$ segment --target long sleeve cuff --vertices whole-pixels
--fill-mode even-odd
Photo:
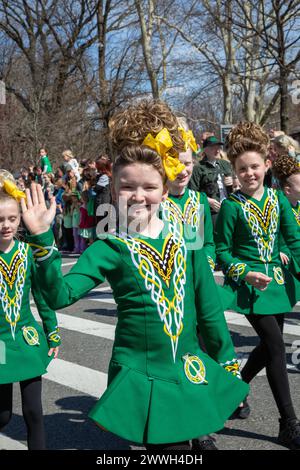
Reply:
[[[61,338],[59,333],[59,329],[56,325],[56,328],[47,335],[47,339],[49,347],[50,348],[54,348],[60,345],[61,343]]]
[[[246,263],[231,263],[226,271],[226,276],[234,281],[235,281],[239,286],[246,276],[251,270]]]
[[[227,371],[236,377],[240,379],[241,379],[241,374],[240,372],[238,360],[235,358],[233,358],[233,359],[224,363],[220,363],[221,366]]]
[[[36,262],[40,264],[50,258],[53,252],[58,250],[55,244],[54,234],[50,228],[48,231],[38,235],[28,235],[27,240],[32,249],[33,255]]]

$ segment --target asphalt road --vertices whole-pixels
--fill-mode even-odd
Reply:
[[[48,449],[81,449],[118,450],[143,448],[109,433],[101,431],[87,416],[89,410],[104,391],[106,386],[107,372],[113,341],[116,318],[116,310],[109,286],[103,285],[93,291],[85,298],[58,313],[63,342],[58,360],[52,362],[43,380],[43,401]],[[276,442],[278,431],[278,414],[264,371],[252,381],[250,398],[251,414],[247,420],[228,420],[224,429],[215,435],[219,449],[242,450],[283,450]],[[294,312],[287,316],[284,336],[287,350],[288,366],[290,385],[295,407],[300,417],[300,365],[293,364],[292,355],[300,360],[300,324],[299,319],[300,306],[296,306]],[[26,433],[21,411],[19,387],[17,383],[14,387],[14,413],[11,421],[0,436],[0,449],[26,449]],[[239,359],[243,362],[258,341],[254,332],[243,317],[229,311],[226,316]],[[63,269],[66,273],[76,261],[76,256],[64,256],[63,261]],[[217,274],[216,281],[221,283],[221,276]],[[299,356],[295,348],[299,347]]]

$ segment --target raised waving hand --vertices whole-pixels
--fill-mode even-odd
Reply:
[[[55,197],[52,197],[50,201],[50,206],[51,207],[47,208],[41,185],[33,183],[30,189],[26,189],[26,199],[21,199],[22,217],[24,222],[27,228],[31,234],[36,235],[43,233],[48,231],[55,216],[56,212],[56,206]]]

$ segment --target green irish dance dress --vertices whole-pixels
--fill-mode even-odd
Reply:
[[[203,247],[212,271],[214,270],[216,258],[215,249],[215,245],[213,235],[213,227],[210,209],[206,194],[202,192],[199,192],[186,188],[184,194],[179,196],[176,196],[169,194],[168,198],[161,204],[162,211],[164,220],[164,211],[168,211],[171,210],[175,217],[186,226],[189,226],[197,230],[202,238]]]
[[[295,207],[291,205],[293,214],[294,214],[294,216],[298,226],[300,226],[300,201],[298,201],[296,206]]]
[[[46,304],[41,294],[37,277],[36,268],[31,249],[28,244],[15,240],[14,247],[7,253],[0,252],[0,296],[1,300],[0,311],[0,384],[5,384],[27,380],[44,374],[48,365],[52,358],[48,356],[49,348],[55,347],[60,344],[60,338],[58,333],[56,315]],[[43,329],[35,320],[30,309],[30,290],[31,290],[43,324]]]
[[[117,306],[118,318],[112,355],[108,375],[108,388],[88,415],[103,428],[131,441],[153,444],[179,442],[222,429],[225,421],[248,393],[248,386],[234,375],[240,375],[231,340],[220,304],[214,280],[203,250],[187,250],[182,234],[182,226],[175,223],[165,238],[147,238],[137,234],[133,236],[123,233],[108,235],[106,239],[95,241],[81,256],[76,264],[66,276],[61,275],[61,262],[59,254],[55,248],[52,232],[29,237],[36,244],[35,255],[43,292],[51,308],[62,308],[75,302],[106,279],[110,283]],[[197,321],[205,340],[209,356],[200,349],[196,333]]]
[[[289,312],[297,300],[297,281],[287,269],[283,268],[280,258],[280,232],[282,233],[289,248],[296,260],[300,260],[300,234],[287,199],[282,192],[269,188],[264,188],[264,194],[260,201],[239,191],[230,195],[229,199],[223,201],[216,226],[216,251],[225,272],[225,287],[236,294],[232,308],[242,314],[276,314]],[[273,278],[266,290],[261,291],[246,283],[244,279],[249,271],[261,272]]]
[[[300,268],[297,262],[288,247],[286,243],[282,234],[280,234],[280,251],[287,255],[289,258],[289,262],[287,266],[287,267],[292,274],[298,279],[298,282],[296,283],[297,287],[297,300],[299,300],[300,298]],[[290,207],[298,227],[298,231],[300,234],[300,201],[298,201],[296,206],[293,206],[290,202]]]

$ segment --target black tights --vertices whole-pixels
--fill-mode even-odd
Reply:
[[[45,436],[43,420],[43,415],[41,397],[42,382],[40,376],[35,378],[20,382],[21,395],[22,399],[22,410],[27,429],[27,441],[29,450],[41,450],[45,449]],[[11,418],[12,414],[13,383],[0,385],[0,431],[7,425]]]
[[[265,367],[268,381],[279,411],[281,418],[287,419],[296,417],[291,397],[286,366],[286,357],[285,346],[283,336],[284,314],[272,315],[253,315],[246,315],[247,319],[258,335],[260,339],[260,343],[251,353],[246,364],[241,373],[243,380],[248,383]]]

